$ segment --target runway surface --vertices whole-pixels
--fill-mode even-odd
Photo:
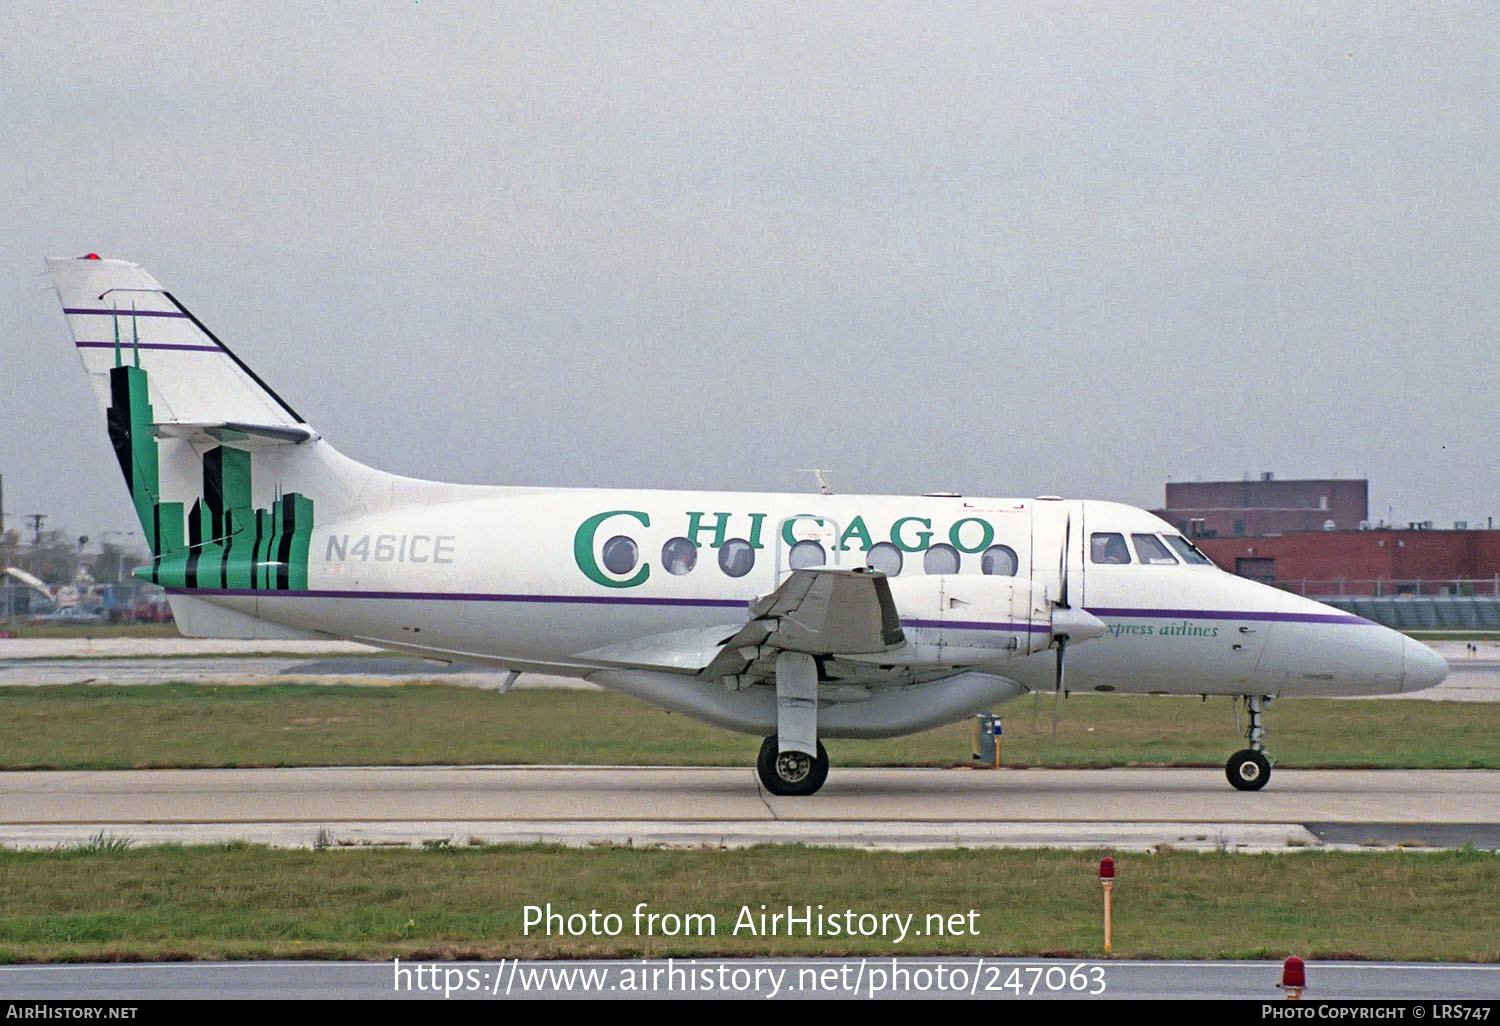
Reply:
[[[932,769],[834,769],[824,790],[812,798],[778,798],[763,792],[751,768],[551,767],[372,767],[273,769],[22,772],[0,774],[0,844],[15,847],[78,845],[100,835],[143,843],[206,843],[241,840],[284,846],[528,842],[733,847],[774,841],[880,848],[1031,846],[1267,850],[1319,847],[1500,847],[1500,771],[1279,770],[1264,792],[1236,793],[1215,769],[1010,770]]]
[[[396,999],[411,1000],[605,998],[737,998],[846,999],[852,998],[1047,999],[1234,999],[1283,1004],[1280,962],[1081,961],[1052,959],[871,957],[802,959],[674,959],[603,961],[400,963],[204,963],[141,965],[0,966],[0,991],[11,1001],[46,999],[145,1001],[181,998],[335,1000]],[[1493,1001],[1500,997],[1500,966],[1312,961],[1306,965],[1307,1000]]]

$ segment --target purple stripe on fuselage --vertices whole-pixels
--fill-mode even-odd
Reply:
[[[240,596],[266,598],[295,597],[355,599],[516,603],[545,604],[602,604],[747,609],[752,603],[747,600],[657,598],[606,595],[592,596],[555,596],[487,593],[432,593],[385,591],[349,591],[327,590],[287,591],[242,589],[186,589],[168,588],[168,593],[195,596]],[[1019,623],[966,621],[902,620],[903,625],[915,627],[944,627],[960,629],[1048,633],[1049,626]]]
[[[169,593],[190,596],[281,598],[316,598],[439,601],[559,604],[605,604],[748,609],[751,600],[684,599],[625,596],[557,596],[479,593],[428,593],[416,592],[315,590],[293,591],[242,589],[190,589],[168,588]]]
[[[1155,609],[1127,608],[1100,608],[1090,607],[1086,611],[1100,618],[1112,617],[1133,618],[1239,620],[1266,622],[1334,623],[1354,625],[1366,625],[1372,622],[1350,614],[1335,613],[1323,614],[1301,613],[1279,613],[1267,611],[1235,610]]]
[[[121,341],[117,346],[123,351],[130,351],[136,349],[153,350],[196,351],[218,353],[222,352],[218,347],[210,345],[179,343],[165,343],[131,342]],[[98,348],[115,349],[118,344],[114,342],[92,341],[79,341],[74,344],[78,348]]]
[[[1050,633],[1051,629],[1049,625],[1024,623],[968,621],[951,621],[920,619],[901,619],[902,625],[917,628],[977,630],[1035,633]]]
[[[145,318],[149,317],[186,319],[186,315],[176,311],[156,311],[134,310],[78,308],[64,308],[63,312],[67,315],[90,315],[130,317]]]

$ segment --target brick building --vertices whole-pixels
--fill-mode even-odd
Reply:
[[[1368,480],[1359,479],[1276,480],[1269,472],[1257,480],[1214,482],[1173,482],[1166,485],[1166,508],[1154,512],[1191,538],[1260,536],[1294,531],[1353,530],[1368,522]]]
[[[1410,595],[1436,596],[1495,595],[1500,589],[1500,530],[1433,530],[1429,523],[1405,528],[1369,527],[1367,479],[1278,480],[1266,473],[1259,480],[1167,483],[1165,508],[1154,512],[1189,536],[1221,569],[1315,597]]]
[[[1377,529],[1349,531],[1295,531],[1276,536],[1198,538],[1196,543],[1219,567],[1245,577],[1281,585],[1312,596],[1406,594],[1438,595],[1495,594],[1495,576],[1500,573],[1500,530]]]

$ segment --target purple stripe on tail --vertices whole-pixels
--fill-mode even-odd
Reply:
[[[154,343],[142,342],[138,343],[122,341],[119,346],[123,352],[128,352],[136,348],[143,350],[197,351],[218,353],[222,352],[218,347],[211,345],[179,343]],[[113,342],[91,341],[79,341],[74,344],[78,348],[96,348],[115,349],[117,344]]]
[[[81,315],[118,316],[122,318],[133,316],[139,318],[167,318],[186,319],[185,315],[176,311],[159,311],[80,308],[66,308],[62,311],[67,315]]]

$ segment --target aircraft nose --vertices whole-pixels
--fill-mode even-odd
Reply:
[[[1448,674],[1448,664],[1439,654],[1429,647],[1410,638],[1403,638],[1403,691],[1415,691],[1433,687],[1441,683]]]

